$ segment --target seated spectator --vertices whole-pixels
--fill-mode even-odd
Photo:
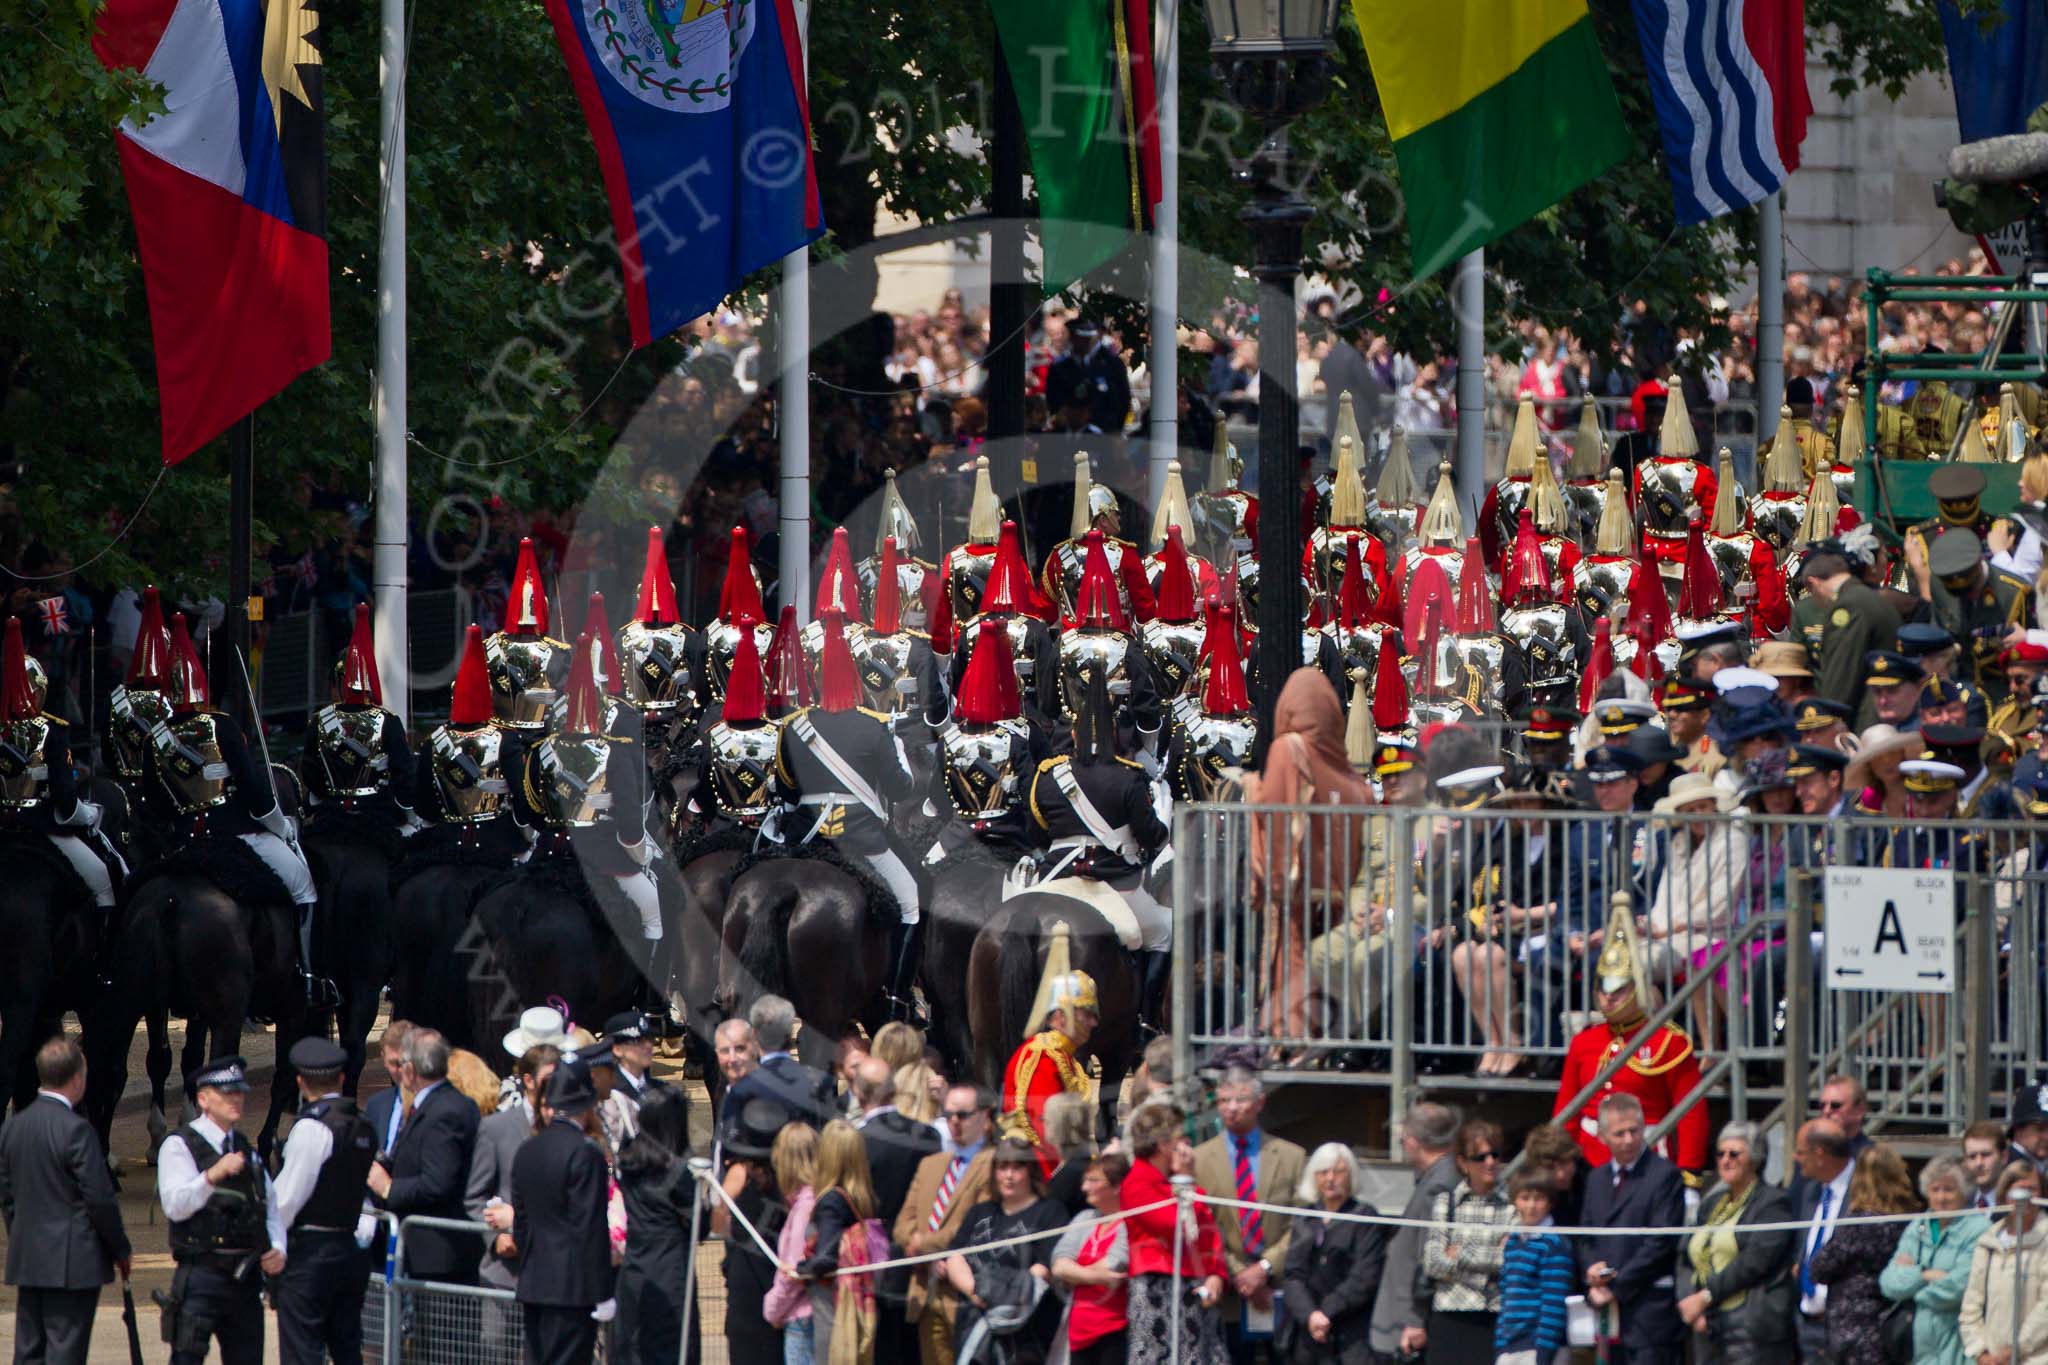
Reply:
[[[1435,1226],[1429,1231],[1423,1247],[1422,1270],[1432,1288],[1424,1359],[1434,1365],[1462,1365],[1491,1356],[1500,1301],[1500,1269],[1504,1234],[1516,1217],[1499,1179],[1505,1156],[1502,1129],[1490,1121],[1474,1119],[1460,1127],[1456,1149],[1461,1180],[1450,1192],[1436,1196],[1430,1217]]]
[[[1963,1358],[1978,1365],[2039,1365],[2048,1359],[2048,1257],[2042,1253],[2048,1232],[2039,1208],[2043,1181],[2032,1163],[2015,1161],[2002,1172],[1996,1191],[1996,1203],[2018,1205],[2004,1219],[1980,1235],[1972,1255],[1968,1284],[1958,1313]],[[2016,1339],[2020,1349],[2016,1359],[2011,1352]]]
[[[1071,1365],[1123,1365],[1128,1353],[1127,1332],[1129,1245],[1124,1221],[1115,1218],[1121,1207],[1121,1184],[1130,1171],[1130,1160],[1119,1152],[1093,1158],[1088,1164],[1081,1186],[1088,1208],[1076,1216],[1052,1250],[1051,1271],[1055,1283],[1072,1298],[1064,1326]]]
[[[1518,1221],[1504,1243],[1501,1273],[1501,1306],[1495,1329],[1496,1365],[1547,1365],[1566,1341],[1566,1300],[1577,1282],[1574,1258],[1563,1237],[1547,1230],[1555,1226],[1552,1214],[1554,1189],[1546,1172],[1522,1169],[1508,1185]]]
[[[1283,1357],[1294,1362],[1337,1361],[1347,1365],[1366,1365],[1374,1359],[1369,1340],[1369,1320],[1385,1260],[1385,1233],[1379,1225],[1297,1217],[1293,1222],[1282,1290],[1287,1310],[1278,1344]],[[1319,1146],[1305,1164],[1296,1200],[1304,1208],[1318,1208],[1331,1213],[1360,1214],[1370,1212],[1355,1199],[1356,1163],[1347,1145],[1333,1142]]]
[[[1007,1365],[1034,1365],[1045,1360],[1058,1322],[1045,1297],[1053,1239],[1045,1238],[948,1256],[941,1264],[941,1272],[962,1299],[954,1327],[957,1365],[1002,1361]],[[958,1239],[972,1248],[1057,1229],[1069,1220],[1065,1209],[1045,1197],[1035,1144],[1019,1137],[1005,1137],[996,1144],[992,1164],[992,1196],[967,1210]]]
[[[1893,1260],[1881,1271],[1878,1288],[1888,1302],[1911,1302],[1913,1323],[1913,1359],[1916,1365],[1967,1365],[1958,1316],[1977,1242],[1989,1228],[1989,1220],[1977,1214],[1943,1218],[1969,1208],[1970,1178],[1957,1158],[1939,1155],[1922,1168],[1919,1184],[1930,1213],[1906,1226]]]
[[[1715,1150],[1715,1173],[1720,1186],[1700,1207],[1698,1229],[1687,1243],[1677,1310],[1693,1334],[1694,1365],[1790,1365],[1794,1354],[1795,1291],[1791,1274],[1798,1237],[1794,1231],[1738,1232],[1741,1227],[1792,1221],[1792,1207],[1784,1191],[1759,1179],[1764,1145],[1755,1124],[1733,1121],[1722,1128]]]
[[[1878,1288],[1878,1277],[1895,1256],[1904,1226],[1897,1222],[1843,1222],[1810,1260],[1810,1274],[1816,1283],[1827,1286],[1825,1321],[1829,1357],[1842,1364],[1883,1359],[1881,1324],[1884,1302]],[[1879,1142],[1857,1155],[1848,1194],[1847,1217],[1917,1212],[1919,1204],[1902,1159],[1889,1147]]]
[[[1660,984],[1682,979],[1701,966],[1733,924],[1736,907],[1749,870],[1748,838],[1742,824],[1712,817],[1733,807],[1730,795],[1703,774],[1685,773],[1674,779],[1670,792],[1655,803],[1655,813],[1669,818],[1670,833],[1662,872],[1650,906],[1647,932],[1648,972]],[[1707,1041],[1715,1035],[1716,991],[1694,994],[1696,1035]]]

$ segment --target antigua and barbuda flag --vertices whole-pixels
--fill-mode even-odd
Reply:
[[[622,260],[622,273],[633,345],[645,346],[714,309],[748,274],[815,239],[824,227],[810,144],[802,43],[791,0],[547,0],[547,6],[598,153]]]
[[[124,120],[116,140],[145,277],[158,370],[164,461],[179,462],[331,354],[319,15],[315,0],[103,0],[93,47],[109,69],[138,69],[163,88],[165,111],[142,124]]]
[[[1747,206],[1777,192],[1797,165],[1812,106],[1805,74],[1804,0],[1634,0],[1633,7],[1673,189],[1678,224],[1702,222]]]

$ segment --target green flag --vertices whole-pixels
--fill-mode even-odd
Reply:
[[[1040,207],[1046,293],[1055,294],[1105,262],[1125,245],[1131,232],[1143,230],[1157,197],[1158,167],[1147,6],[1140,0],[990,0],[1003,56],[1015,88]]]

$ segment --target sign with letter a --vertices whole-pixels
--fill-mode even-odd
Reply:
[[[1946,994],[1955,992],[1955,891],[1953,870],[1931,870],[1828,867],[1824,885],[1826,982],[1831,989]]]

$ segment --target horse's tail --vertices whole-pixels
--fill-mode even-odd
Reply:
[[[736,907],[746,927],[738,955],[738,968],[743,982],[741,1000],[765,994],[789,995],[787,944],[788,926],[799,900],[798,889],[781,877],[762,877],[735,883]]]

